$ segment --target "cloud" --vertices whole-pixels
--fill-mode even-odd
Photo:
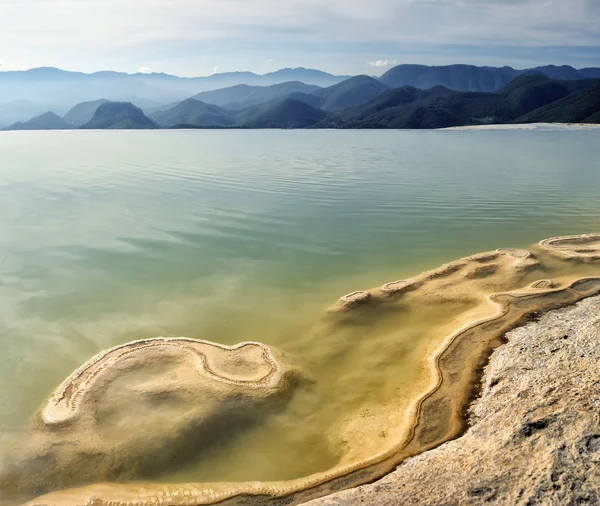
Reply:
[[[398,60],[377,60],[375,61],[369,61],[368,64],[375,67],[386,67],[394,65],[396,65],[397,61]]]
[[[271,58],[267,60],[268,63],[272,63],[274,60],[275,59]]]
[[[219,66],[217,64],[216,67],[215,65],[211,75],[217,74]]]
[[[139,67],[138,72],[146,74],[151,73],[151,68],[147,66],[141,66],[143,67]]]
[[[10,56],[11,65],[38,64],[68,67],[70,63],[89,66],[98,61],[125,62],[134,70],[138,61],[147,61],[151,57],[164,62],[176,59],[197,60],[199,68],[207,68],[210,57],[220,57],[221,65],[232,66],[222,55],[225,44],[237,44],[237,53],[243,55],[250,67],[274,54],[256,56],[251,47],[274,48],[276,61],[282,61],[282,55],[303,55],[308,47],[319,47],[325,53],[334,45],[352,44],[395,45],[413,49],[418,44],[444,45],[544,47],[557,46],[575,47],[600,45],[600,1],[594,0],[408,0],[281,0],[139,0],[0,0],[0,48]]]

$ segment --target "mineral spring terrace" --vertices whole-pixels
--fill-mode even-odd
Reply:
[[[503,334],[540,314],[600,293],[600,233],[547,239],[527,250],[507,248],[463,258],[408,279],[389,282],[378,288],[352,292],[327,309],[312,331],[315,343],[324,336],[337,335],[336,348],[322,354],[314,369],[328,371],[329,377],[301,370],[295,357],[254,341],[230,347],[211,342],[185,338],[159,338],[136,341],[101,352],[67,378],[33,417],[26,432],[5,443],[0,471],[0,492],[13,505],[19,497],[30,497],[29,505],[85,505],[296,504],[339,490],[370,482],[390,472],[402,461],[460,435],[466,429],[465,412],[477,392],[481,371],[492,351],[503,343]],[[200,453],[216,437],[228,438],[228,431],[243,431],[281,412],[304,384],[324,385],[336,394],[328,408],[342,411],[338,423],[322,428],[337,459],[335,467],[296,479],[276,482],[180,483],[140,480],[171,466],[174,459]],[[402,373],[398,360],[407,348],[398,347],[394,331],[371,336],[368,329],[385,318],[402,328],[415,329],[414,368],[406,371],[408,379],[400,386],[395,377]],[[368,357],[364,369],[349,372],[336,369],[340,357],[350,353]],[[364,389],[368,401],[348,405],[345,390]]]

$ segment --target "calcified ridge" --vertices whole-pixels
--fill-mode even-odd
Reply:
[[[420,453],[458,436],[465,428],[464,412],[476,393],[480,374],[492,350],[501,344],[505,333],[543,311],[555,309],[600,293],[600,279],[595,261],[600,259],[600,234],[549,238],[530,250],[508,248],[464,258],[406,280],[394,281],[376,289],[355,292],[343,297],[327,313],[326,320],[332,329],[359,320],[378,317],[379,311],[393,311],[419,304],[430,304],[436,308],[456,301],[478,301],[447,325],[449,330],[428,358],[429,381],[420,392],[416,392],[408,410],[410,423],[399,429],[389,446],[367,455],[356,454],[331,470],[300,479],[282,482],[155,484],[150,483],[125,485],[105,483],[51,493],[31,501],[28,505],[121,505],[252,504],[297,504],[335,491],[369,482],[386,474],[406,458]],[[41,412],[42,434],[57,422],[72,423],[79,409],[85,414],[85,406],[93,396],[94,390],[102,391],[107,375],[117,379],[123,370],[132,370],[139,362],[127,364],[131,357],[122,355],[130,349],[137,349],[133,356],[151,353],[146,347],[151,340],[112,349],[93,359],[67,379]],[[280,394],[289,390],[290,375],[298,377],[298,372],[292,368],[275,365],[277,361],[266,346],[250,342],[251,348],[261,352],[238,360],[226,360],[230,376],[215,379],[206,352],[201,359],[191,352],[195,382],[199,371],[210,384],[211,396],[214,389],[228,399],[239,397],[238,385],[229,383],[239,366],[253,371],[247,389],[242,385],[248,401],[257,405],[271,404],[273,398],[286,398]],[[180,340],[177,345],[206,347],[218,354],[230,348],[203,341]],[[351,437],[381,429],[376,422],[367,421]],[[164,341],[160,357],[153,355],[153,359],[162,360],[171,343]],[[257,385],[268,379],[267,395],[255,395],[265,391]],[[191,378],[187,362],[183,378]]]

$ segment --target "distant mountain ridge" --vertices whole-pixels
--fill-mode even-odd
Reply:
[[[96,100],[102,98],[112,101],[122,101],[131,102],[144,109],[181,101],[201,92],[219,89],[241,84],[260,86],[267,86],[290,81],[299,81],[305,84],[325,87],[345,80],[348,76],[337,76],[316,70],[303,68],[285,69],[261,75],[250,72],[234,72],[214,74],[210,76],[185,78],[162,73],[140,73],[130,74],[121,72],[103,71],[92,73],[72,72],[50,67],[45,67],[22,71],[0,71],[0,127],[52,110],[60,115],[64,114],[76,104]]]
[[[354,76],[327,87],[323,87],[292,81],[266,86],[257,86],[242,84],[196,94],[189,98],[161,106],[146,108],[147,113],[131,102],[102,99],[83,102],[73,107],[61,118],[50,112],[10,125],[10,129],[54,129],[80,127],[91,128],[303,128],[314,127],[345,128],[431,128],[519,121],[521,117],[546,118],[550,121],[594,121],[597,116],[594,85],[600,81],[592,77],[600,74],[600,69],[591,68],[578,70],[567,66],[550,66],[520,71],[507,67],[498,68],[457,65],[434,67],[415,65],[399,65],[384,74],[380,79],[365,75]],[[275,74],[282,77],[299,72],[322,77],[323,73],[301,69],[285,69]],[[62,71],[45,68],[45,73],[60,80]],[[180,79],[173,76],[157,74],[157,78],[167,80]],[[560,75],[565,79],[552,79],[545,74]],[[416,85],[392,86],[407,81]],[[501,84],[516,73],[506,84]]]
[[[421,89],[427,89],[436,86],[441,86],[458,91],[477,91],[492,92],[498,90],[520,75],[529,74],[539,74],[554,79],[572,80],[590,78],[600,78],[600,68],[586,68],[578,70],[568,66],[546,66],[520,70],[516,70],[511,67],[481,67],[470,65],[455,64],[445,66],[399,65],[391,69],[382,75],[380,80],[392,88],[410,86]]]
[[[73,124],[66,121],[64,119],[52,112],[47,112],[41,115],[24,122],[18,122],[7,127],[3,130],[63,130],[77,128]]]
[[[598,122],[595,115],[600,113],[600,80],[559,81],[538,75],[522,75],[497,92],[472,92],[456,91],[440,86],[424,90],[413,87],[393,88],[360,107],[349,109],[336,117],[328,119],[315,126],[325,128],[387,128],[408,129],[439,128],[462,126],[516,123],[535,121],[564,122]]]
[[[191,98],[204,102],[214,104],[232,110],[240,110],[294,93],[312,93],[322,88],[318,86],[306,84],[299,81],[291,81],[267,86],[252,86],[244,84],[212,91],[208,91],[200,93]]]
[[[89,122],[92,118],[100,105],[109,102],[107,99],[98,99],[100,100],[91,101],[78,104],[68,111],[63,118],[68,122],[79,127]]]
[[[109,71],[101,71],[93,73],[72,72],[50,67],[44,67],[23,71],[0,71],[0,128],[51,111],[62,116],[79,103],[95,101],[102,98],[111,101],[131,102],[149,113],[166,109],[165,104],[175,105],[182,101],[207,91],[217,90],[240,85],[265,87],[290,82],[299,82],[305,85],[327,88],[346,80],[353,76],[338,76],[317,70],[303,68],[283,69],[261,75],[250,72],[233,72],[214,74],[210,76],[184,78],[162,73],[128,73]],[[460,64],[434,67],[419,65],[399,65],[389,70],[377,80],[391,88],[410,86],[424,89],[440,85],[459,91],[496,91],[519,75],[531,73],[541,74],[556,79],[567,79],[600,78],[600,68],[575,69],[569,66],[546,66],[530,69],[516,70],[511,67],[480,67]],[[239,110],[254,104],[242,101],[230,106]],[[306,90],[295,90],[296,93],[306,93]],[[204,98],[198,97],[201,101],[211,103]]]

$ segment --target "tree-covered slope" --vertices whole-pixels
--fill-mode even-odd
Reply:
[[[171,109],[151,114],[149,117],[163,127],[172,127],[178,125],[183,125],[207,127],[214,126],[224,127],[233,125],[236,122],[235,117],[231,112],[212,104],[206,104],[198,100],[192,99],[187,99]]]
[[[330,87],[313,92],[314,95],[322,99],[321,106],[322,110],[338,112],[353,107],[359,106],[370,101],[389,89],[389,86],[377,79],[364,75],[359,75],[337,84]]]
[[[525,122],[536,121],[563,122],[576,122],[587,121],[598,109],[598,85],[589,85],[590,81],[573,82],[569,86],[576,91],[572,93],[564,81],[555,81],[540,75],[524,75],[516,79],[497,93],[477,92],[459,92],[440,87],[423,90],[412,87],[406,87],[389,90],[362,106],[347,110],[333,118],[328,118],[319,123],[319,127],[350,128],[430,128],[511,123],[515,121]],[[581,88],[584,83],[589,86]]]
[[[249,115],[247,111],[245,116],[241,116],[238,121],[239,126],[247,128],[282,128],[286,129],[295,128],[305,128],[313,126],[325,118],[327,114],[325,111],[312,107],[304,102],[297,100],[286,98],[287,99],[278,100],[258,108]]]
[[[550,104],[518,117],[514,122],[521,123],[559,122],[566,123],[598,123],[600,119],[600,81],[575,92],[568,96]]]

